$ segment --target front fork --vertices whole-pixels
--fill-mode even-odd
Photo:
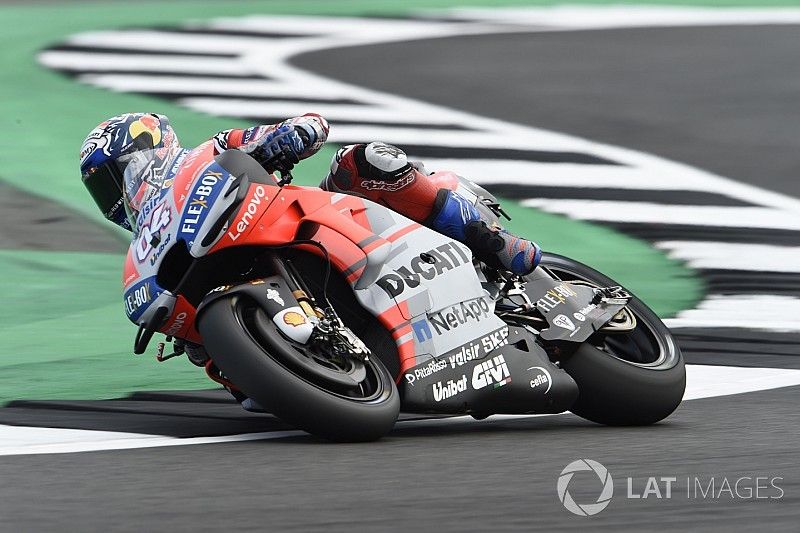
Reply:
[[[288,286],[296,302],[311,322],[317,323],[322,319],[326,318],[326,313],[319,306],[311,293],[308,289],[294,266],[290,260],[285,259],[274,253],[270,253],[268,259],[273,271],[282,278]]]
[[[344,325],[325,295],[322,302],[317,301],[290,260],[286,259],[275,253],[270,253],[267,259],[274,275],[267,278],[250,281],[249,283],[226,288],[224,292],[243,290],[249,293],[263,308],[267,315],[287,338],[304,345],[315,345],[333,357],[346,358],[350,357],[364,361],[371,352],[352,331]],[[263,286],[264,292],[259,289],[253,289],[254,286]]]

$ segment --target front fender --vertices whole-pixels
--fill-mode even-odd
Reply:
[[[203,312],[211,303],[223,298],[228,298],[238,295],[248,298],[257,304],[276,325],[281,332],[289,338],[300,343],[306,343],[312,334],[315,325],[316,319],[306,315],[285,280],[278,275],[233,285],[223,285],[208,292],[197,308],[197,319],[198,323]]]

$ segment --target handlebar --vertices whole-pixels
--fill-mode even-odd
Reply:
[[[137,332],[134,343],[134,352],[136,355],[140,355],[144,353],[152,337],[167,317],[169,313],[169,308],[165,306],[159,306],[150,318],[145,324],[140,325],[139,329]]]

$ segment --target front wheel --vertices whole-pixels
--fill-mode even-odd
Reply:
[[[378,358],[373,356],[363,363],[331,359],[318,350],[287,339],[257,304],[244,295],[233,294],[214,301],[201,313],[198,324],[205,346],[216,366],[244,393],[255,400],[270,413],[317,436],[336,441],[368,441],[380,438],[391,430],[398,416],[400,407],[399,394],[391,375]]]
[[[642,301],[633,297],[627,307],[636,319],[636,325],[632,330],[620,331],[610,328],[606,331],[600,330],[581,345],[577,351],[561,360],[561,367],[569,373],[579,386],[579,398],[571,409],[575,414],[595,422],[610,425],[645,425],[655,423],[669,416],[680,404],[685,390],[686,376],[684,363],[679,348],[667,327]],[[555,278],[598,286],[615,286],[619,284],[601,273],[577,261],[554,254],[544,254],[540,265]]]

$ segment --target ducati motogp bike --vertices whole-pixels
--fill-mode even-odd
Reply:
[[[521,278],[480,263],[466,246],[378,204],[354,196],[292,185],[288,170],[278,180],[241,151],[229,150],[213,158],[198,158],[200,147],[188,155],[176,174],[158,183],[158,192],[139,208],[124,273],[124,299],[128,317],[139,326],[134,351],[142,354],[156,331],[166,335],[174,350],[166,356],[159,344],[159,359],[184,354],[241,401],[249,399],[281,419],[320,437],[338,441],[372,441],[390,432],[400,412],[472,416],[481,419],[494,414],[559,413],[568,410],[585,419],[607,425],[640,425],[656,423],[671,414],[681,402],[685,386],[685,370],[680,350],[663,322],[641,301],[617,283],[588,266],[559,255],[545,254],[533,273]],[[504,214],[496,199],[480,186],[462,179],[456,191],[494,221]]]

